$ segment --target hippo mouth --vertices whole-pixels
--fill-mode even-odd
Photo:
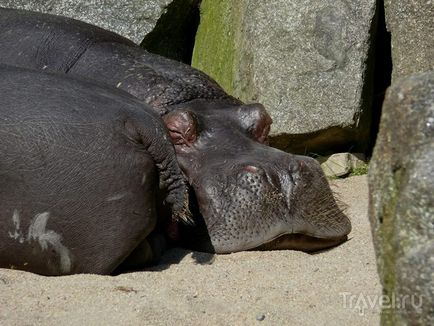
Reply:
[[[283,250],[300,250],[306,252],[313,252],[330,248],[338,245],[348,240],[348,236],[346,235],[341,237],[333,238],[319,238],[303,234],[298,233],[292,234],[286,233],[288,234],[283,234],[257,247],[250,249],[254,251]]]

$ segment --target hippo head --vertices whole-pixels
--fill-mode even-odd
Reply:
[[[310,157],[292,155],[265,145],[272,121],[261,104],[235,105],[216,101],[196,100],[179,106],[163,117],[176,150],[179,163],[187,178],[194,192],[198,210],[193,209],[197,224],[183,237],[188,239],[191,247],[195,249],[219,253],[226,253],[252,249],[293,249],[312,251],[332,246],[345,241],[351,229],[350,221],[343,213],[336,203],[326,179],[318,163]],[[206,228],[207,238],[197,231],[201,225]],[[197,218],[198,213],[203,219],[202,223]]]

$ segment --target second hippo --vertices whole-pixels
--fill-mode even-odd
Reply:
[[[61,275],[79,273],[109,274],[123,262],[139,245],[143,248],[160,217],[158,211],[160,206],[167,206],[175,215],[186,218],[187,190],[184,177],[177,163],[174,150],[160,117],[150,108],[126,92],[76,78],[68,78],[64,75],[8,66],[0,65],[0,267],[16,268],[46,275]]]

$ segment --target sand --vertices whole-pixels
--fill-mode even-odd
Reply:
[[[313,255],[295,251],[247,252],[216,256],[179,249],[169,250],[164,256],[161,264],[149,270],[113,276],[79,275],[63,277],[45,277],[19,271],[0,269],[0,325],[235,325],[379,325],[379,304],[371,304],[381,293],[367,214],[368,196],[366,175],[332,181],[335,193],[348,205],[347,213],[352,221],[353,229],[349,241],[336,248]]]

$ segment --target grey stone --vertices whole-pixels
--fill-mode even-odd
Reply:
[[[388,89],[383,107],[380,129],[369,170],[370,203],[369,214],[377,256],[378,268],[385,292],[390,298],[394,297],[399,304],[383,306],[382,322],[386,325],[434,325],[434,319],[434,156],[434,70],[399,80]]]
[[[201,7],[201,18],[192,61],[193,65],[211,75],[231,94],[247,102],[261,102],[271,114],[274,121],[271,133],[271,145],[290,151],[314,152],[316,147],[341,148],[349,149],[353,143],[359,145],[354,149],[363,151],[368,138],[370,114],[370,74],[368,70],[371,30],[375,24],[376,0],[338,0],[334,1],[312,0],[289,1],[285,0],[265,1],[241,0],[236,2],[203,0]]]
[[[391,32],[392,42],[392,57],[393,67],[392,80],[396,80],[403,77],[419,72],[434,70],[434,1],[430,0],[385,0],[385,9],[387,29]]]
[[[141,42],[146,34],[150,32],[155,26],[158,20],[165,12],[166,8],[173,0],[130,0],[126,1],[108,0],[101,1],[95,0],[39,0],[35,1],[21,0],[0,0],[0,6],[10,8],[23,9],[66,16],[90,23],[117,33],[132,40],[137,43]]]
[[[324,172],[327,177],[341,177],[349,174],[352,168],[352,164],[349,153],[338,153],[327,157],[320,158],[319,160],[322,168]]]
[[[358,171],[362,169],[366,170],[367,166],[365,155],[361,153],[338,153],[328,156],[324,156],[316,158],[320,163],[323,170],[326,176],[331,178],[342,177],[349,175],[350,173]]]
[[[360,169],[367,169],[367,161],[366,156],[362,153],[351,153],[350,156],[352,172]]]

